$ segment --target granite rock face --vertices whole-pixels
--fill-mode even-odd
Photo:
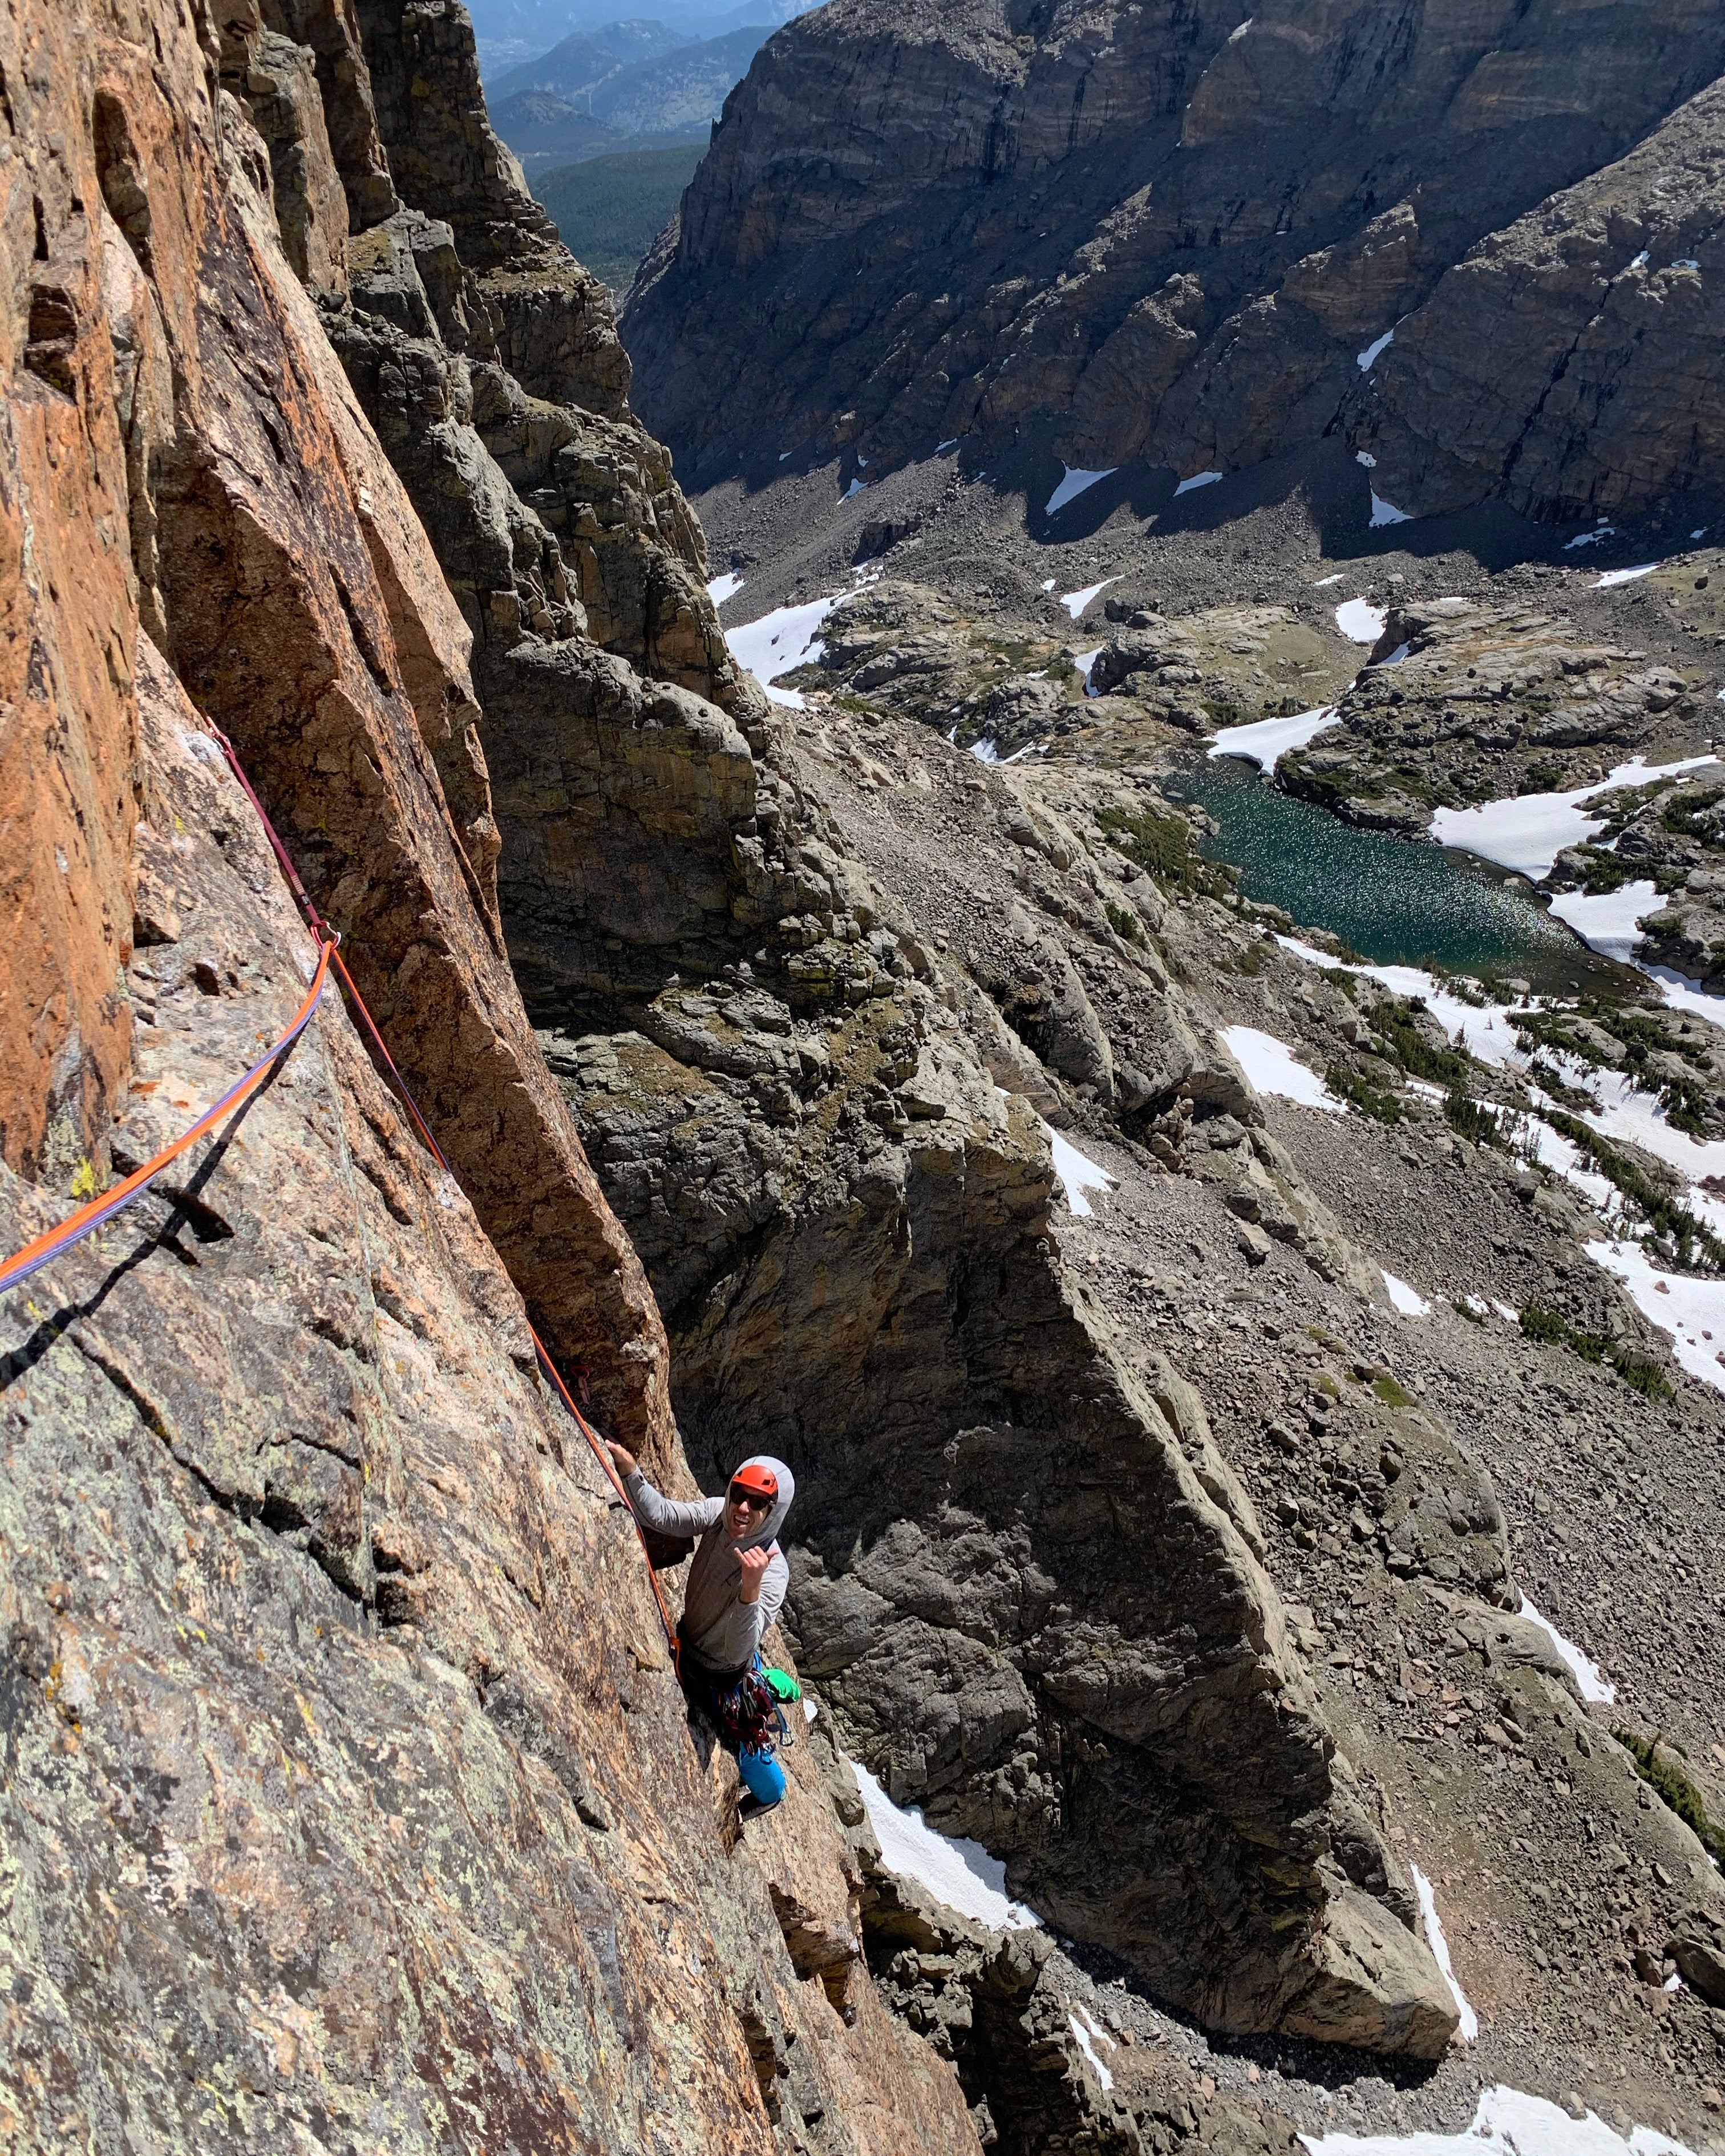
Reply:
[[[1709,85],[1725,67],[1725,31],[1701,0],[1666,0],[1630,18],[1557,4],[1356,8],[1296,4],[1117,7],[1082,0],[1034,8],[985,0],[957,9],[843,0],[771,38],[729,101],[712,149],[639,280],[624,320],[644,414],[705,484],[768,449],[903,463],[967,433],[995,443],[1028,423],[1051,423],[1054,448],[1075,469],[1144,461],[1187,475],[1247,465],[1339,427],[1385,443],[1384,495],[1412,514],[1501,495],[1541,516],[1639,502],[1691,480],[1705,451],[1686,418],[1711,377],[1712,335],[1704,271],[1664,265],[1706,256],[1717,131]],[[1625,362],[1648,394],[1609,399]],[[1676,162],[1686,182],[1661,192],[1654,182]],[[1381,393],[1372,378],[1395,331]],[[1513,305],[1514,336],[1494,331]]]
[[[382,2131],[408,2149],[444,2146],[450,2132],[509,2132],[546,2148],[973,2149],[964,2101],[950,2074],[873,2005],[853,2026],[790,1953],[755,1855],[733,1849],[692,1747],[643,1567],[591,1455],[536,1374],[522,1303],[458,1186],[420,1149],[333,996],[253,1111],[155,1195],[5,1312],[3,1588],[8,1906],[0,2099],[20,2148],[123,2148],[141,2118],[159,2148],[255,2148],[260,2133],[319,2147]],[[137,1045],[108,1148],[117,1168],[148,1155],[285,1019],[302,995],[310,947],[250,811],[169,669],[145,639],[137,649],[140,803],[170,863],[177,921],[138,949],[125,982]],[[819,1785],[796,1793],[779,1832],[808,1871],[843,1880],[845,1830]],[[847,2138],[803,2138],[795,2104],[777,2101],[774,2061],[794,2054],[796,2102],[860,2122]],[[59,1210],[51,1193],[5,1170],[7,1219],[33,1229]]]

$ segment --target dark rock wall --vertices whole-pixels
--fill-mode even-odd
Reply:
[[[1607,236],[1606,203],[1660,230],[1681,224],[1634,162],[1603,189],[1593,180],[1725,69],[1725,38],[1716,9],[1681,0],[1625,14],[1561,7],[1179,6],[932,8],[845,0],[777,34],[732,95],[714,145],[632,296],[624,321],[644,413],[704,482],[770,446],[824,456],[853,442],[875,462],[925,456],[943,439],[1052,421],[1056,449],[1075,467],[1144,460],[1184,473],[1243,465],[1363,420],[1372,393],[1356,355],[1409,316],[1394,394],[1405,449],[1386,459],[1382,491],[1412,513],[1502,493],[1539,516],[1642,500],[1695,476],[1689,422],[1637,398],[1640,440],[1603,408],[1607,354],[1548,399],[1564,353],[1643,242]],[[1659,315],[1669,372],[1692,380],[1710,363],[1703,292],[1681,287]],[[1704,106],[1656,155],[1697,157],[1708,137]],[[1516,352],[1487,326],[1512,280]],[[1712,227],[1698,210],[1687,254]]]

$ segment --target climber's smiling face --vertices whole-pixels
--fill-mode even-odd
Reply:
[[[728,1489],[725,1518],[727,1533],[733,1541],[743,1540],[758,1532],[773,1502],[774,1490],[741,1478],[733,1480]]]

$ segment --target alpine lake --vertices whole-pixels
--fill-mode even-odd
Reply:
[[[1214,825],[1199,841],[1204,858],[1235,867],[1245,897],[1278,906],[1300,924],[1330,930],[1373,963],[1407,965],[1483,978],[1522,980],[1538,995],[1635,998],[1645,991],[1639,974],[1593,952],[1548,911],[1526,879],[1464,851],[1358,829],[1281,789],[1252,762],[1225,755],[1209,757],[1163,780],[1166,797],[1205,810]]]

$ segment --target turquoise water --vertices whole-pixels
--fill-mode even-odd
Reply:
[[[1527,884],[1465,852],[1358,829],[1274,787],[1250,762],[1217,757],[1164,782],[1169,797],[1203,805],[1220,828],[1202,842],[1205,856],[1237,867],[1246,896],[1284,908],[1298,923],[1331,929],[1376,964],[1436,963],[1452,972],[1521,978],[1544,993],[1623,993],[1624,970],[1592,952],[1531,897]]]

